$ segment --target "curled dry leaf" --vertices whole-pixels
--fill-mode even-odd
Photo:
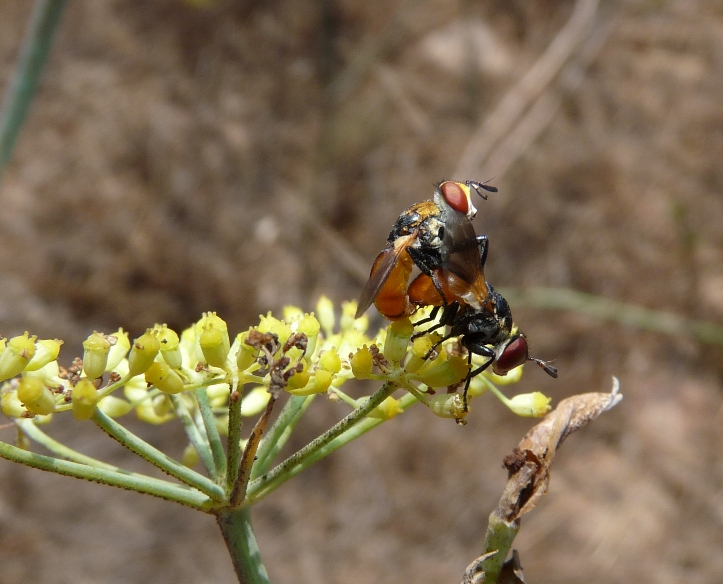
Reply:
[[[531,429],[511,454],[505,458],[504,465],[509,473],[509,478],[497,507],[490,517],[482,555],[469,565],[465,573],[463,584],[478,584],[487,581],[500,583],[504,560],[520,527],[520,517],[534,508],[539,500],[547,491],[550,479],[550,468],[557,449],[568,436],[622,401],[617,378],[613,378],[613,387],[611,393],[590,393],[573,396],[564,400],[538,424]],[[521,581],[521,568],[515,569],[507,582]]]
[[[590,393],[573,396],[564,400],[539,423],[530,430],[517,447],[505,460],[504,464],[510,473],[507,486],[496,512],[507,521],[513,521],[533,509],[540,497],[546,493],[550,478],[550,468],[557,449],[568,436],[595,419],[602,413],[610,409],[622,400],[617,379],[613,377],[613,387],[611,393]]]

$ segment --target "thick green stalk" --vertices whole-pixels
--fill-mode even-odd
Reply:
[[[495,512],[490,514],[482,555],[496,552],[482,562],[478,570],[485,573],[485,582],[496,583],[513,542],[520,528],[520,523],[519,519],[510,522],[506,521]]]
[[[59,23],[66,0],[38,0],[35,4],[20,52],[14,73],[6,91],[2,112],[0,112],[0,178],[5,167],[10,158],[20,129],[26,117],[28,109],[34,95],[50,49],[52,39]]]
[[[233,510],[228,510],[217,514],[217,522],[225,540],[229,552],[240,584],[269,584],[268,574],[263,563],[251,523],[250,510],[244,507]]]
[[[225,495],[223,489],[204,476],[182,465],[135,435],[96,408],[92,419],[98,426],[125,447],[168,474],[206,494],[214,500],[220,502],[225,501]]]
[[[163,480],[123,471],[112,471],[33,453],[0,441],[0,457],[31,467],[52,472],[63,475],[118,487],[151,495],[188,506],[200,510],[209,511],[213,505],[213,501],[206,495],[196,490],[183,485],[176,485]]]

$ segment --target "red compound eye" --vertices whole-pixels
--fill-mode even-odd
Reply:
[[[508,372],[524,363],[529,358],[527,340],[521,335],[507,345],[500,356],[495,362],[493,366],[494,372],[499,375],[504,375]]]
[[[456,183],[452,181],[446,181],[439,187],[445,200],[454,210],[466,215],[469,209],[467,196],[461,187]]]

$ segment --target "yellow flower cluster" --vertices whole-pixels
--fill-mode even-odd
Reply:
[[[96,408],[115,418],[134,410],[141,420],[158,425],[177,417],[173,399],[179,399],[192,414],[197,404],[188,391],[205,387],[220,431],[227,432],[227,406],[231,388],[252,384],[242,401],[242,415],[256,415],[266,406],[270,391],[284,391],[300,397],[323,393],[357,406],[358,401],[346,396],[339,388],[351,378],[386,381],[410,392],[439,416],[461,418],[465,415],[459,393],[435,394],[433,388],[455,387],[466,378],[470,367],[453,339],[430,351],[440,337],[435,333],[413,338],[414,325],[408,318],[396,321],[372,337],[367,336],[368,317],[354,318],[356,302],[342,303],[338,319],[331,301],[321,297],[314,313],[305,313],[297,307],[285,307],[282,320],[268,314],[261,317],[258,325],[238,334],[231,343],[226,323],[211,311],[179,335],[164,324],[155,325],[131,343],[124,329],[108,335],[96,331],[83,342],[83,357],[67,369],[59,367],[57,360],[62,340],[39,340],[28,333],[0,341],[0,376],[3,413],[11,417],[36,417],[38,422],[47,421],[54,412],[70,410],[79,421],[91,418]],[[541,393],[501,400],[520,415],[542,415],[550,408]],[[468,397],[477,396],[494,387],[517,381],[522,373],[520,368],[501,378],[489,372],[472,379]],[[388,420],[402,411],[397,400],[390,397],[370,415]],[[421,310],[414,320],[428,316]],[[122,388],[122,397],[112,393]],[[473,365],[481,358],[474,356]]]

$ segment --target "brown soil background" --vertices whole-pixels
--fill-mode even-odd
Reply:
[[[27,331],[66,340],[64,359],[71,360],[88,332],[124,326],[135,334],[158,321],[182,329],[206,310],[217,310],[236,331],[253,323],[259,313],[293,303],[310,310],[322,292],[339,301],[357,296],[367,270],[401,209],[431,195],[431,183],[452,175],[472,134],[550,44],[572,13],[573,2],[399,0],[362,2],[220,1],[203,10],[175,0],[98,2],[69,2],[41,88],[0,189],[0,331],[7,336]],[[549,89],[563,100],[554,118],[501,174],[488,165],[458,179],[491,180],[501,191],[480,204],[476,227],[491,238],[487,276],[497,287],[561,286],[720,324],[723,311],[723,3],[703,0],[613,1],[599,6],[595,26],[611,23],[606,39],[590,66],[554,80]],[[557,401],[573,393],[609,390],[611,375],[619,376],[625,398],[619,407],[567,441],[556,460],[550,492],[524,521],[516,543],[529,583],[710,583],[723,581],[722,349],[631,329],[573,314],[512,307],[537,356],[555,359],[561,373],[557,382],[531,367],[514,391],[544,391]],[[477,400],[466,428],[414,408],[284,486],[255,508],[255,526],[274,583],[455,583],[480,548],[486,522],[506,480],[500,461],[530,426],[488,396]],[[0,463],[0,583],[133,582],[234,582],[234,575],[213,518],[158,500]],[[53,432],[81,450],[130,468],[148,470],[93,427],[56,419]],[[27,0],[5,0],[0,6],[0,84],[6,87],[30,10]],[[346,412],[343,407],[320,400],[291,445],[298,447]],[[140,434],[177,455],[186,443],[178,427],[148,428],[130,423]],[[461,23],[470,23],[478,44],[460,42]],[[354,252],[346,257],[330,230]]]

